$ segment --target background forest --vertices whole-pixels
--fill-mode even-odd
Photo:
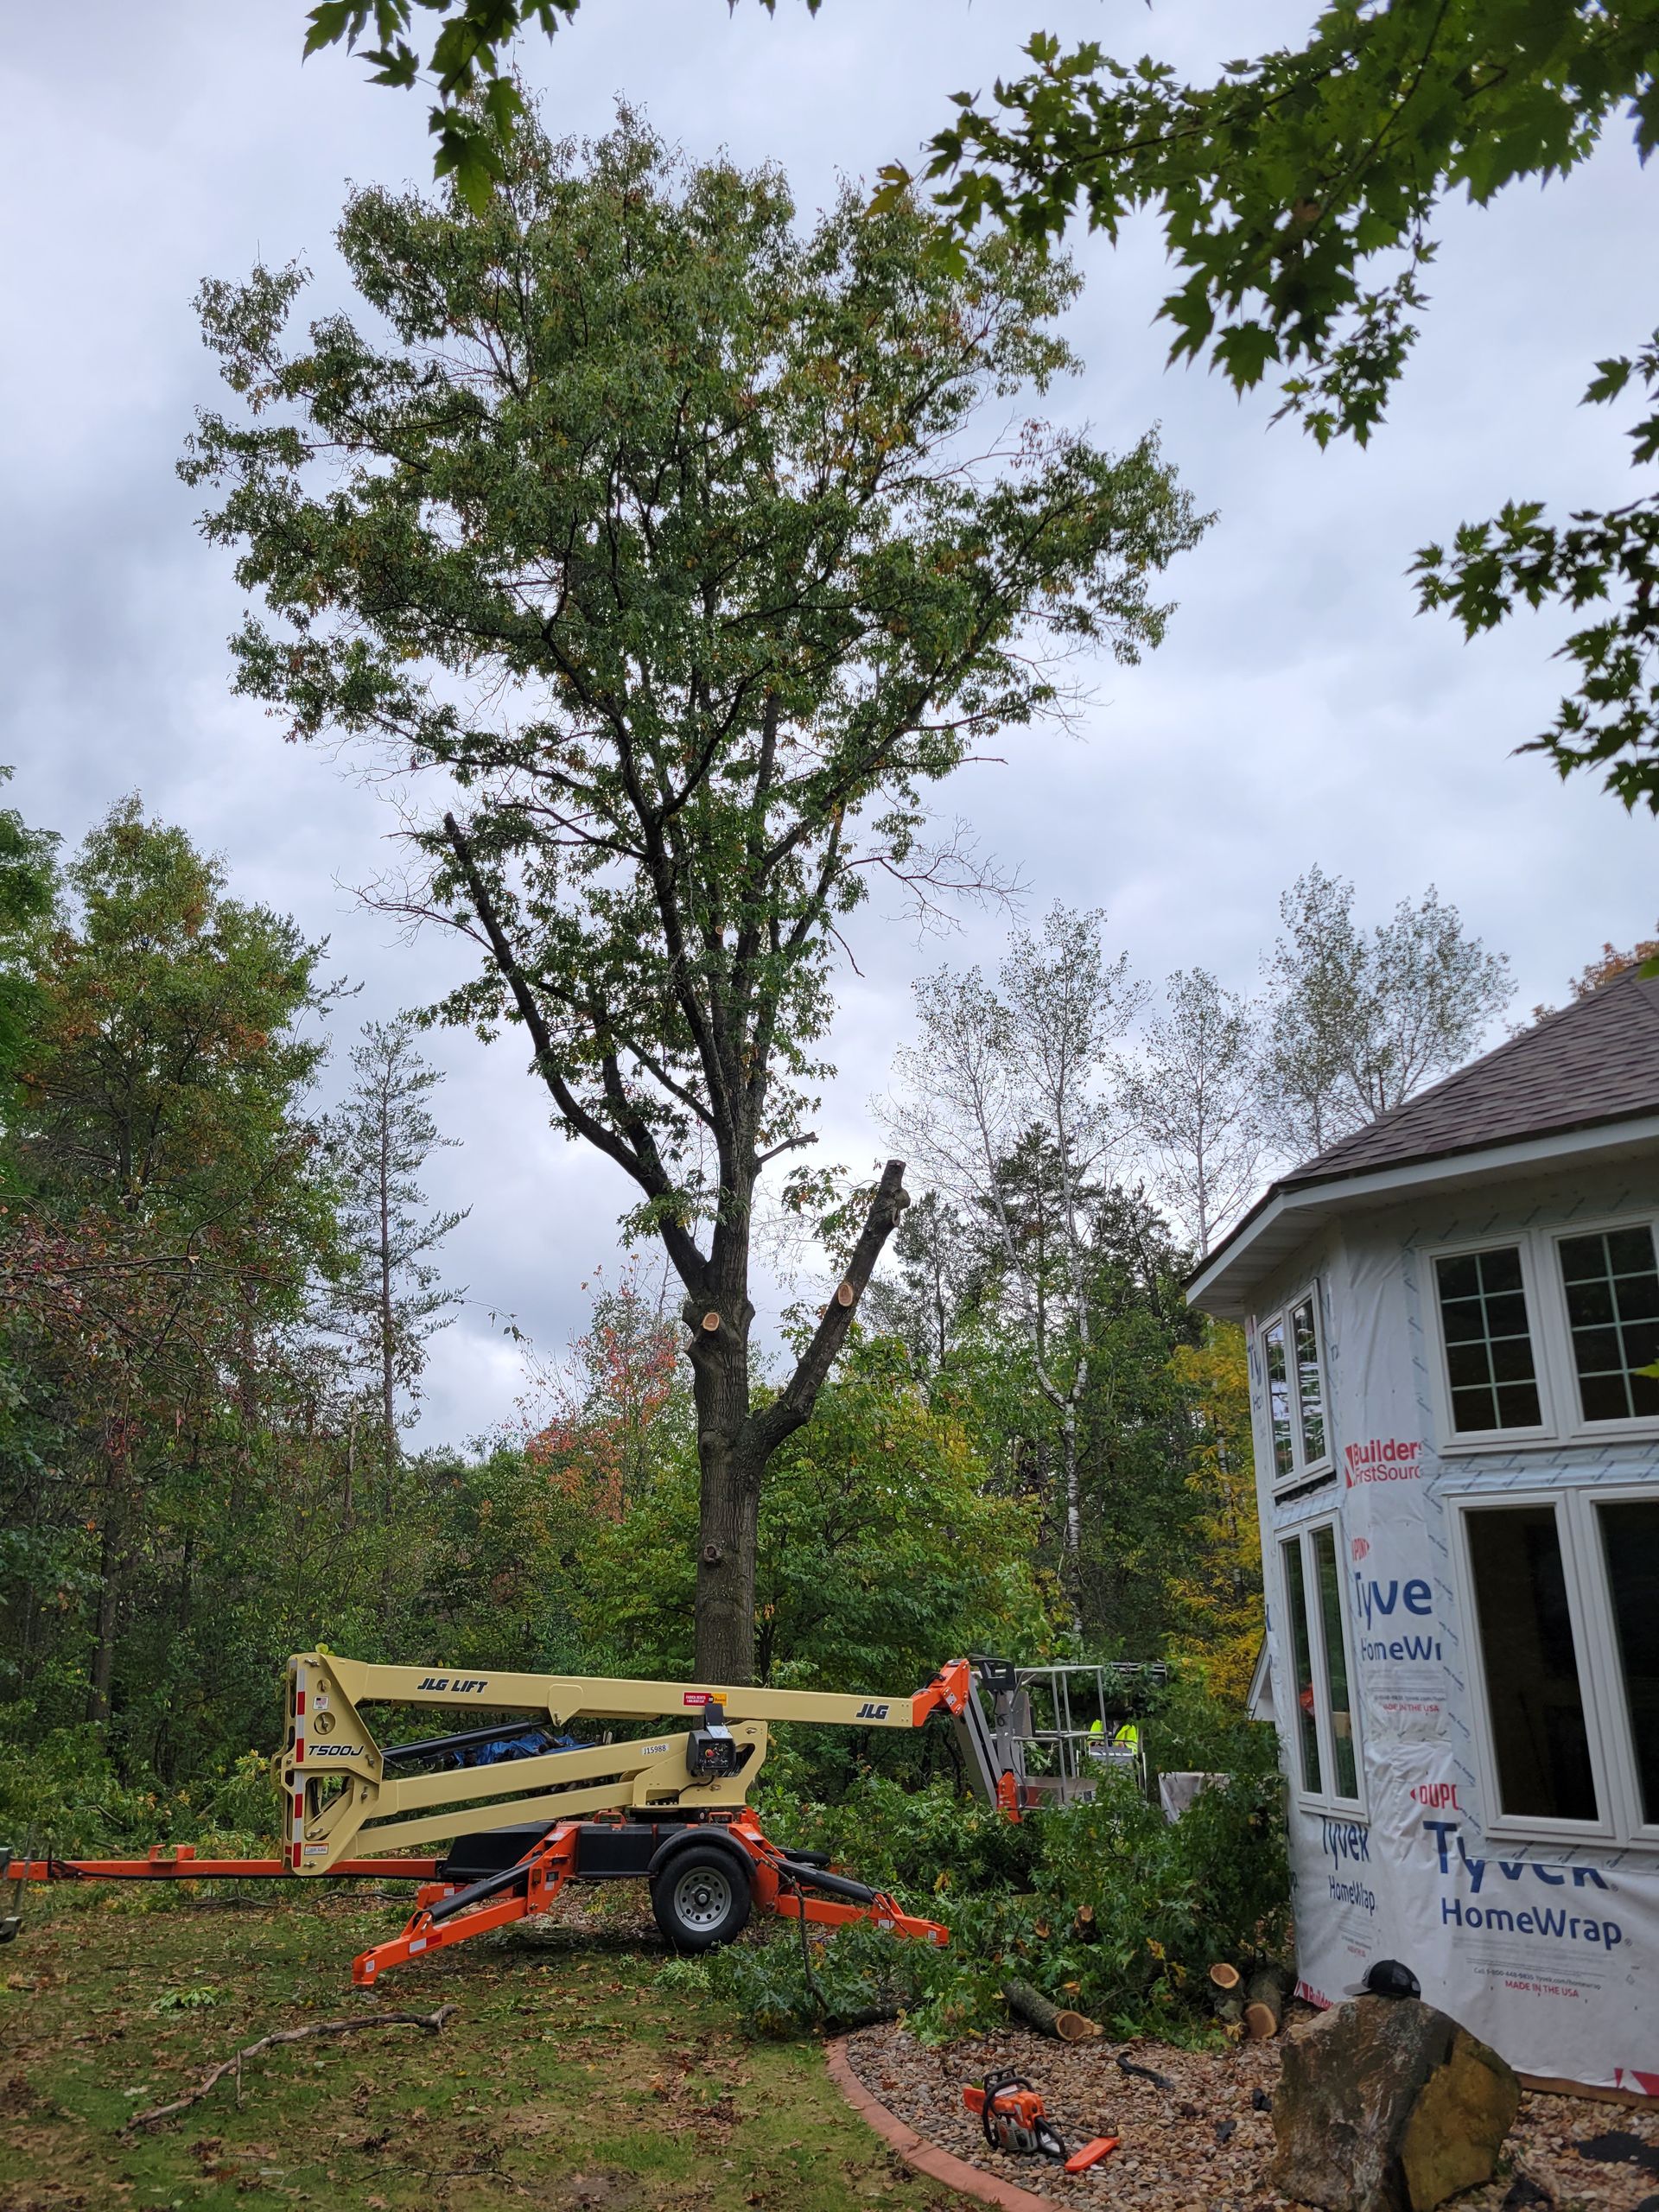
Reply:
[[[466,1448],[410,1448],[427,1344],[463,1295],[442,1275],[441,1243],[458,1218],[428,1208],[421,1170],[446,1139],[413,1020],[370,1021],[288,918],[238,899],[220,866],[128,799],[70,855],[10,812],[0,826],[5,1236],[0,1241],[0,1788],[9,1823],[68,1847],[262,1824],[283,1658],[317,1643],[386,1659],[671,1675],[690,1667],[698,1471],[683,1331],[643,1256],[614,1280],[590,1276],[591,1325],[559,1358],[528,1358],[524,1399]],[[1237,1710],[1260,1636],[1260,1586],[1243,1338],[1186,1310],[1182,1278],[1272,1168],[1385,1108],[1465,1055],[1507,995],[1505,970],[1431,893],[1368,932],[1346,887],[1314,873],[1289,890],[1259,1003],[1243,1005],[1196,973],[1149,993],[1103,944],[1103,917],[1054,912],[1036,933],[1015,930],[999,974],[942,970],[918,989],[919,1038],[880,1105],[920,1185],[814,1417],[778,1453],[761,1503],[754,1663],[766,1681],[906,1689],[956,1651],[1191,1657]],[[796,1335],[810,1331],[847,1210],[826,1187],[824,1215],[798,1232]]]

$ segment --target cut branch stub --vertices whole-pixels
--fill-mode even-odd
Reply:
[[[701,1327],[703,1332],[711,1334],[716,1332],[721,1325],[721,1317],[717,1312],[711,1310],[702,1314]]]
[[[836,1302],[843,1307],[849,1307],[852,1306],[857,1294],[851,1282],[843,1281],[838,1287],[835,1294]]]

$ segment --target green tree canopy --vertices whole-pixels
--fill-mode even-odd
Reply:
[[[222,487],[207,532],[240,549],[237,576],[272,610],[237,639],[239,689],[275,704],[296,735],[362,734],[401,775],[437,786],[412,834],[418,874],[392,903],[466,935],[480,972],[443,1005],[451,1020],[523,1027],[558,1125],[613,1161],[635,1185],[634,1230],[659,1237],[684,1289],[702,1461],[698,1669],[741,1680],[750,1662],[755,1520],[766,1463],[810,1411],[903,1198],[899,1162],[882,1176],[835,1298],[780,1390],[751,1399],[749,1262],[753,1192],[766,1163],[808,1142],[841,932],[874,874],[929,900],[983,880],[970,853],[928,836],[925,792],[993,732],[1064,708],[1058,664],[1091,648],[1131,659],[1163,633],[1152,580],[1203,527],[1147,437],[1121,457],[1036,421],[969,442],[985,405],[1041,391],[1073,360],[1052,326],[1075,289],[1067,268],[995,235],[950,264],[931,251],[931,221],[906,200],[869,219],[850,191],[806,229],[777,173],[680,162],[626,114],[613,136],[586,151],[520,125],[504,185],[483,212],[371,189],[353,195],[338,238],[371,322],[330,315],[290,351],[282,332],[303,278],[296,268],[203,289],[204,328],[246,414],[203,416],[184,474]]]
[[[988,217],[1031,243],[1058,238],[1077,214],[1112,238],[1137,210],[1156,210],[1178,276],[1160,312],[1173,326],[1171,359],[1209,358],[1241,392],[1281,372],[1282,412],[1298,416],[1322,444],[1344,434],[1365,443],[1379,423],[1418,334],[1440,209],[1459,193],[1482,207],[1512,183],[1566,176],[1621,122],[1644,162],[1659,136],[1659,10],[1653,0],[1327,0],[1305,42],[1227,63],[1212,83],[1184,83],[1168,63],[1037,32],[1023,48],[1027,68],[981,95],[957,94],[957,118],[934,136],[925,171],[958,238]],[[1551,728],[1529,741],[1565,775],[1593,767],[1626,805],[1659,810],[1659,499],[1648,486],[1659,444],[1659,331],[1644,346],[1598,360],[1585,398],[1602,404],[1643,393],[1630,435],[1640,487],[1630,502],[1555,518],[1524,495],[1418,555],[1420,603],[1449,610],[1471,636],[1548,601],[1581,620],[1560,650],[1576,671]],[[428,56],[409,45],[414,0],[325,0],[310,15],[307,51],[373,29],[380,43],[368,55],[381,82],[412,85],[424,66],[436,90],[437,163],[487,197],[518,99],[500,59],[521,27],[557,28],[579,0],[423,0],[440,19]],[[893,163],[877,206],[911,188],[909,171]]]
[[[1212,84],[1185,84],[1166,62],[1122,60],[1093,40],[1066,51],[1046,32],[1027,41],[1026,73],[996,86],[992,101],[959,94],[957,119],[935,137],[927,172],[959,237],[988,216],[1030,241],[1059,236],[1076,213],[1113,238],[1136,210],[1156,210],[1178,277],[1160,310],[1173,328],[1171,359],[1209,358],[1241,392],[1283,372],[1281,412],[1297,415],[1322,444],[1346,434],[1364,443],[1377,427],[1417,335],[1440,210],[1457,194],[1483,207],[1513,183],[1566,176],[1622,123],[1643,162],[1659,138],[1659,10],[1651,0],[1327,0],[1305,43],[1228,63]],[[1529,741],[1565,774],[1593,766],[1625,804],[1659,810],[1659,687],[1651,669],[1659,635],[1659,503],[1645,476],[1659,447],[1659,340],[1633,355],[1601,359],[1585,397],[1604,404],[1635,387],[1649,398],[1630,435],[1643,487],[1628,504],[1552,521],[1541,501],[1522,498],[1418,556],[1421,605],[1450,608],[1470,634],[1495,626],[1516,607],[1552,601],[1583,621],[1560,649],[1577,675],[1551,728]],[[895,167],[887,188],[908,189],[907,173]]]
[[[154,1567],[158,1529],[182,1503],[222,1488],[223,1468],[239,1464],[226,1426],[258,1407],[277,1338],[300,1314],[308,1280],[334,1253],[333,1207],[299,1104],[321,1052],[301,1020],[317,1001],[315,953],[287,918],[228,897],[221,869],[176,829],[151,822],[129,800],[94,829],[65,874],[62,900],[35,925],[29,975],[35,1014],[7,1119],[20,1185],[0,1247],[0,1313],[10,1351],[49,1397],[58,1432],[57,1465],[28,1473],[4,1517],[41,1531],[38,1556],[66,1596],[54,1530],[96,1534],[95,1613],[85,1676],[89,1718],[108,1715],[119,1634],[132,1585]],[[217,1474],[200,1489],[207,1440],[217,1431],[225,1446]]]

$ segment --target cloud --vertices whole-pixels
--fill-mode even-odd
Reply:
[[[1542,619],[1465,648],[1448,624],[1415,617],[1402,573],[1419,543],[1522,493],[1564,500],[1619,495],[1628,478],[1617,411],[1576,407],[1592,359],[1640,340],[1652,311],[1629,281],[1648,261],[1648,188],[1618,143],[1565,188],[1512,193],[1490,212],[1452,211],[1416,371],[1370,452],[1328,454],[1202,372],[1166,372],[1153,317],[1165,270],[1153,226],[1078,248],[1089,280],[1071,323],[1087,372],[1056,404],[1121,444],[1154,422],[1216,529],[1171,580],[1180,607],[1166,647],[1140,669],[1099,668],[1085,735],[1019,731],[946,796],[1030,881],[1033,900],[1103,904],[1143,974],[1202,963],[1248,986],[1285,883],[1312,861],[1354,877],[1368,918],[1432,880],[1516,967],[1519,1004],[1553,995],[1603,941],[1650,932],[1655,829],[1510,748],[1549,720],[1559,685]],[[330,240],[346,178],[423,181],[429,160],[423,99],[370,88],[359,63],[332,53],[300,67],[301,0],[144,9],[97,0],[65,18],[37,8],[10,29],[1,63],[14,180],[0,240],[10,315],[0,366],[0,464],[9,525],[0,545],[0,646],[6,672],[0,757],[19,764],[13,795],[31,818],[75,835],[128,788],[226,856],[238,892],[290,909],[364,988],[357,1009],[380,1016],[431,997],[455,956],[446,945],[408,946],[342,888],[375,873],[395,826],[379,799],[229,694],[226,640],[242,609],[225,554],[201,543],[172,467],[196,407],[217,397],[189,302],[200,278],[299,256],[315,270],[319,304],[345,296]],[[1029,28],[1101,35],[1094,0],[988,9],[958,0],[826,0],[821,13],[711,0],[588,0],[574,26],[522,52],[553,128],[599,131],[624,92],[690,151],[784,162],[804,210],[823,204],[837,176],[915,155],[958,86],[988,86]],[[439,1111],[465,1147],[433,1162],[434,1203],[473,1206],[448,1255],[474,1302],[435,1350],[423,1438],[475,1434],[511,1413],[518,1361],[493,1308],[553,1351],[582,1322],[582,1281],[608,1251],[627,1192],[618,1173],[551,1132],[518,1041],[430,1040],[448,1076]],[[863,1166],[881,1146],[867,1107],[909,1024],[909,981],[941,958],[875,899],[860,920],[835,1044],[842,1073],[826,1103],[824,1150]],[[1192,69],[1305,29],[1312,6],[1192,0],[1134,22],[1134,33]],[[995,958],[1001,925],[971,916],[949,957]]]

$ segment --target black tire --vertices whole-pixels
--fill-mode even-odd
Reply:
[[[674,1852],[652,1882],[652,1910],[658,1927],[670,1945],[681,1952],[701,1953],[733,1940],[747,1924],[753,1902],[747,1867],[734,1851],[715,1845],[698,1844]]]

